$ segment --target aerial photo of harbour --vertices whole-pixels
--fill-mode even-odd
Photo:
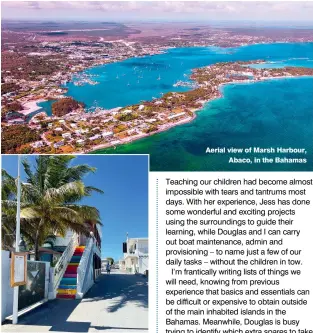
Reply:
[[[10,2],[2,2],[1,89],[2,153],[53,154],[89,153],[98,154],[150,154],[151,171],[313,171],[313,25],[310,19],[313,15],[313,2],[236,2],[147,2],[35,2]],[[274,158],[271,163],[264,163],[264,159]]]

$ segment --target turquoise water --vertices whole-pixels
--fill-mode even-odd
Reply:
[[[253,64],[249,65],[249,67],[256,68],[283,68],[288,66],[295,67],[306,67],[313,68],[313,60],[309,58],[305,58],[301,59],[285,59],[277,61],[269,62],[258,64]]]
[[[100,150],[96,153],[151,153],[151,170],[298,170],[313,170],[312,148],[313,126],[313,78],[298,78],[267,81],[250,84],[230,85],[223,88],[224,97],[207,104],[193,122],[173,128],[168,131],[113,149]],[[313,67],[313,43],[278,43],[276,44],[259,44],[234,48],[202,47],[170,49],[164,54],[129,59],[124,61],[96,67],[84,71],[92,75],[100,84],[96,85],[76,86],[72,83],[67,84],[68,94],[76,99],[85,103],[88,107],[99,106],[108,109],[138,103],[143,100],[149,100],[169,91],[183,91],[188,89],[172,85],[179,80],[187,80],[187,75],[195,68],[223,61],[252,60],[264,59],[268,63],[256,65],[264,68],[291,66],[300,66]],[[287,147],[307,147],[309,163],[300,165],[258,165],[227,164],[229,155],[206,155],[205,150],[208,146],[213,148],[218,147],[280,146]],[[51,102],[45,102],[41,104],[50,115]]]
[[[167,50],[167,53],[151,56],[147,56],[139,58],[131,58],[124,61],[95,67],[86,70],[85,73],[94,75],[93,79],[100,83],[96,85],[75,86],[73,82],[67,84],[68,94],[76,99],[85,103],[87,108],[98,106],[109,109],[120,106],[125,106],[138,103],[142,100],[149,100],[160,97],[162,93],[173,91],[184,91],[189,89],[182,87],[172,87],[179,80],[188,81],[186,76],[190,74],[192,69],[219,62],[240,60],[245,61],[263,59],[267,61],[283,63],[294,63],[294,65],[312,66],[313,54],[313,43],[279,43],[275,44],[259,44],[233,48],[207,47],[175,48]],[[45,102],[40,104],[50,116],[51,110],[50,102]]]
[[[169,130],[116,148],[99,151],[96,153],[150,153],[150,163],[152,171],[190,171],[194,170],[231,171],[257,170],[261,171],[290,170],[313,170],[313,100],[312,96],[313,86],[313,78],[286,79],[273,80],[247,84],[228,85],[223,88],[223,98],[212,101],[199,111],[195,120],[189,123],[175,127]],[[278,147],[306,148],[308,163],[297,165],[277,164],[273,165],[257,164],[229,164],[228,160],[231,155],[213,155],[205,154],[206,147],[233,147],[248,148],[252,146],[269,147]],[[304,157],[284,154],[279,157]]]

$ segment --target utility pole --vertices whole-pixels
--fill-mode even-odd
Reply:
[[[18,155],[18,167],[17,188],[17,202],[16,223],[16,232],[15,251],[19,253],[20,233],[20,198],[21,194],[20,181],[20,155]],[[13,303],[13,318],[12,322],[13,324],[17,324],[18,320],[18,302],[19,286],[15,286],[14,288]]]

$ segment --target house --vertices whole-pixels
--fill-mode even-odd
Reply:
[[[89,138],[90,141],[93,141],[98,139],[101,138],[101,135],[97,134]]]
[[[122,261],[120,261],[120,265],[127,271],[133,273],[148,274],[149,265],[148,238],[128,238],[128,235],[126,240],[123,244],[123,249],[124,257]]]
[[[46,239],[44,243],[40,248],[40,260],[50,262],[54,268],[51,278],[53,277],[53,285],[49,293],[49,298],[54,299],[52,298],[80,299],[91,287],[101,272],[101,242],[102,236],[100,227],[86,220],[85,224],[87,228],[87,234],[80,234],[68,229],[64,235],[55,234],[55,235]]]
[[[58,148],[64,145],[64,141],[60,141],[55,143],[54,143],[53,147],[54,145],[54,148]]]
[[[181,113],[174,114],[167,117],[167,119],[171,119],[179,117],[185,115],[185,112],[179,112]]]
[[[124,114],[127,114],[132,113],[132,110],[128,109],[125,110],[121,112]]]
[[[60,127],[58,127],[54,129],[56,130],[54,131],[58,132],[62,132],[64,130]]]
[[[69,132],[62,134],[62,137],[65,139],[70,139],[71,137],[71,133]]]
[[[39,148],[44,146],[44,142],[42,141],[37,141],[33,143],[31,143],[31,146],[34,148]]]
[[[109,138],[113,136],[115,134],[111,131],[107,132],[102,132],[102,137],[105,138]]]
[[[82,139],[78,139],[76,142],[77,144],[82,145],[85,141]]]
[[[72,123],[69,125],[73,128],[77,128],[77,124],[73,123]]]

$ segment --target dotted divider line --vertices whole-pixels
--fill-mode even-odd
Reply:
[[[156,333],[158,333],[159,329],[158,325],[159,321],[159,308],[158,304],[159,296],[159,257],[158,248],[159,250],[158,241],[159,236],[158,233],[159,233],[158,226],[158,196],[159,192],[158,185],[158,179],[156,179]]]

